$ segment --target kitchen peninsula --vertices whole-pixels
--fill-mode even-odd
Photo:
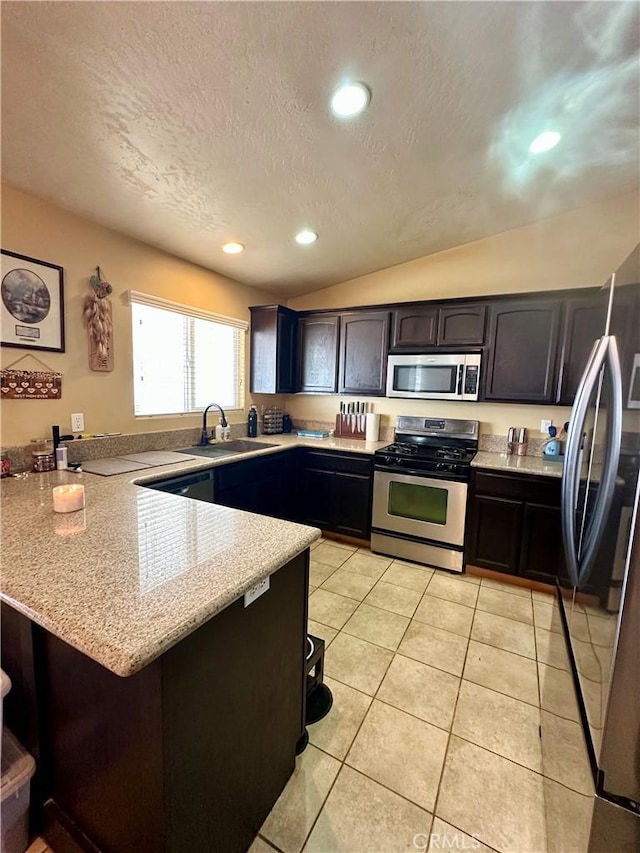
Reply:
[[[303,730],[303,651],[306,632],[309,546],[320,534],[313,528],[140,487],[127,475],[105,478],[66,471],[3,481],[2,512],[3,570],[3,664],[14,686],[5,703],[5,719],[39,763],[32,790],[32,803],[45,806],[45,834],[57,853],[78,848],[111,851],[246,850],[294,769],[296,743]],[[82,481],[86,490],[86,509],[66,515],[52,512],[51,491],[55,485]],[[161,469],[165,475],[203,468],[202,460]],[[269,590],[249,602],[244,595],[268,577]]]

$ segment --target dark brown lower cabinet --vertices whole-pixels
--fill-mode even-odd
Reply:
[[[465,560],[468,564],[550,584],[565,584],[568,579],[563,546],[560,503],[561,497],[561,478],[496,472],[480,469],[472,469],[465,542]],[[620,485],[615,492],[606,532],[596,558],[597,569],[582,591],[603,598],[607,597],[614,558],[618,526],[620,522],[622,490]]]
[[[323,529],[366,540],[370,538],[373,457],[363,455],[310,450],[304,451],[301,464],[300,520]]]
[[[522,531],[522,503],[517,500],[485,495],[474,495],[468,523],[468,531],[469,543],[467,551],[467,561],[481,567],[512,574],[518,573],[518,569]]]
[[[240,460],[214,469],[214,502],[222,505],[283,519],[295,520],[297,511],[296,490],[297,477],[296,475],[298,454],[296,450],[290,450],[271,455],[250,459]]]
[[[31,753],[38,756],[39,783],[32,793],[31,812],[40,817],[45,801],[51,822],[42,831],[57,853],[100,850],[104,853],[199,853],[203,851],[246,852],[293,771],[296,745],[304,727],[304,652],[307,622],[308,549],[271,575],[270,589],[245,608],[243,596],[131,677],[119,677],[3,604],[2,626],[3,661],[18,693],[5,708],[5,719]]]
[[[560,495],[561,483],[559,479],[526,475],[502,474],[479,470],[472,470],[465,553],[466,562],[479,567],[549,583],[555,583],[555,579],[566,575],[560,521]]]
[[[548,583],[550,578],[568,578],[564,557],[561,524],[561,514],[560,507],[526,502],[523,507],[522,544],[520,552],[519,571],[521,575]]]

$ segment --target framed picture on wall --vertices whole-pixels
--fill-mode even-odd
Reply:
[[[64,320],[63,267],[1,249],[0,254],[1,265],[0,276],[0,342],[3,346],[59,352],[65,352]]]

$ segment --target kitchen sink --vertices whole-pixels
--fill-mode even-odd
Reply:
[[[219,444],[209,445],[198,445],[178,450],[175,452],[191,455],[201,456],[209,458],[217,458],[260,450],[277,446],[276,444],[263,442],[255,442],[240,440],[225,441],[223,445]]]
[[[264,442],[247,441],[241,439],[237,440],[232,440],[224,443],[224,447],[237,452],[249,452],[278,446],[277,444]]]

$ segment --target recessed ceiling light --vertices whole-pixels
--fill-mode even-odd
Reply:
[[[561,134],[555,131],[545,131],[535,138],[529,146],[529,153],[533,154],[537,154],[545,152],[556,146],[561,140]]]
[[[245,249],[244,244],[239,242],[231,241],[233,242],[228,242],[222,245],[222,249],[225,253],[230,254],[236,254],[240,253]]]
[[[340,87],[333,93],[330,104],[334,114],[341,117],[351,117],[356,115],[363,111],[368,105],[371,95],[370,91],[363,83],[349,83]]]
[[[298,244],[305,245],[311,244],[315,242],[318,238],[318,233],[308,230],[304,230],[295,235],[295,239]]]

